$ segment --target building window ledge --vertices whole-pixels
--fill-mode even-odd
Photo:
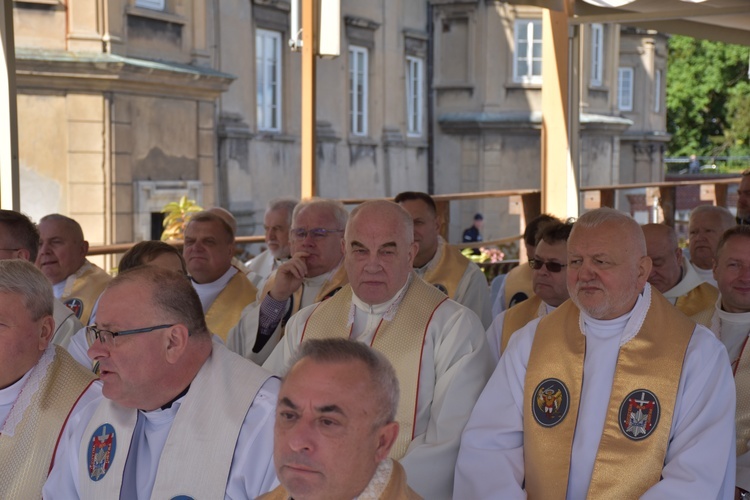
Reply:
[[[127,15],[130,16],[146,18],[174,24],[184,25],[187,23],[186,19],[182,16],[171,13],[133,6],[128,6],[126,10]]]

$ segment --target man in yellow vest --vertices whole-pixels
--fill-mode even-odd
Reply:
[[[679,498],[730,499],[734,496],[735,450],[734,431],[735,391],[725,349],[710,331],[682,314],[647,283],[651,268],[641,227],[626,214],[606,207],[583,214],[575,223],[568,241],[567,281],[571,299],[541,319],[532,321],[513,335],[493,375],[477,403],[462,436],[456,472],[454,498],[575,498]]]
[[[463,255],[459,248],[448,244],[440,235],[441,221],[437,215],[437,210],[434,200],[428,194],[420,192],[402,192],[396,196],[395,201],[399,204],[411,215],[414,222],[414,238],[419,247],[413,263],[415,271],[421,278],[437,287],[450,298],[474,311],[478,315],[486,329],[491,324],[492,318],[488,284],[485,276],[478,266]]]
[[[58,214],[51,214],[42,218],[39,223],[40,243],[36,264],[52,284],[55,297],[74,311],[83,325],[88,325],[98,297],[111,277],[103,270],[86,259],[89,243],[84,238],[82,228],[78,222],[68,217]]]
[[[719,240],[725,231],[737,224],[735,218],[726,207],[710,205],[700,205],[692,210],[690,214],[688,227],[689,237],[688,245],[690,256],[690,261],[701,278],[715,287],[716,283],[713,274],[714,260]]]
[[[272,458],[274,417],[279,381],[264,370],[231,352],[208,331],[197,293],[182,274],[152,266],[131,268],[115,277],[101,296],[96,325],[86,329],[92,344],[89,350],[90,359],[99,363],[104,398],[94,402],[69,423],[69,430],[61,440],[59,456],[44,488],[44,498],[54,499],[177,498],[214,499],[229,498],[254,498],[270,490],[276,479]]]
[[[72,359],[64,349],[51,343],[54,331],[52,290],[47,278],[28,261],[20,259],[0,260],[0,356],[0,498],[7,499],[41,498],[43,485],[54,460],[58,458],[57,443],[69,418],[75,418],[86,405],[100,396],[101,386],[93,381],[95,376]]]
[[[38,229],[34,223],[24,214],[9,210],[0,210],[0,250],[0,259],[19,258],[32,262],[36,261],[38,253],[40,239]],[[55,331],[51,342],[66,348],[74,334],[82,328],[82,324],[76,316],[74,311],[66,306],[59,300],[54,298],[53,315],[55,322]]]
[[[319,302],[333,295],[347,283],[345,270],[342,264],[343,256],[342,245],[344,229],[349,214],[339,201],[326,199],[312,199],[300,202],[293,211],[290,238],[292,257],[281,265],[267,280],[256,302],[246,308],[239,323],[229,334],[227,345],[233,351],[259,364],[264,363],[283,336],[287,320],[300,309]]]
[[[395,420],[399,396],[399,385],[394,369],[384,356],[362,343],[346,339],[322,339],[303,343],[295,357],[291,367],[284,377],[280,391],[274,435],[274,461],[281,485],[260,500],[286,500],[291,498],[412,500],[421,498],[407,484],[403,466],[387,456],[397,437],[399,424]]]
[[[225,341],[229,332],[238,322],[245,307],[256,299],[257,290],[242,271],[232,265],[234,254],[234,231],[224,218],[209,211],[201,211],[191,217],[184,231],[184,245],[183,254],[191,281],[200,299],[209,330]]]
[[[736,448],[737,454],[736,485],[741,498],[748,498],[750,489],[750,351],[747,344],[750,333],[750,225],[741,225],[733,228],[724,233],[719,243],[718,247],[714,272],[720,291],[720,298],[716,303],[710,327],[727,349],[734,374],[737,394],[736,428],[737,434]]]
[[[704,282],[687,259],[683,256],[678,244],[677,236],[673,228],[663,224],[647,224],[642,226],[647,246],[647,253],[652,262],[652,269],[648,279],[649,283],[661,293],[682,312],[704,326],[710,326],[710,319],[714,311],[715,304],[718,297],[718,290],[711,284]]]
[[[394,366],[402,393],[395,420],[399,423],[399,434],[389,456],[400,461],[407,473],[409,486],[423,497],[436,500],[451,498],[454,467],[461,431],[478,396],[492,371],[492,363],[481,322],[474,312],[450,299],[440,290],[419,278],[413,271],[413,260],[417,250],[411,216],[400,206],[389,201],[379,200],[364,203],[353,210],[347,225],[344,244],[345,264],[349,284],[331,298],[302,310],[291,318],[285,336],[264,365],[276,373],[282,372],[303,340],[322,338],[352,338],[371,346],[385,355]]]
[[[542,317],[555,309],[569,298],[566,281],[567,251],[567,242],[573,223],[552,222],[544,226],[536,241],[534,257],[528,263],[533,272],[532,277],[533,296],[504,311],[496,317],[486,334],[492,356],[497,364],[513,333],[534,319]]]

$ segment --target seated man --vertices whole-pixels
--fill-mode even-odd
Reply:
[[[254,498],[270,490],[275,481],[272,459],[273,419],[279,382],[262,369],[227,350],[220,342],[213,342],[205,321],[197,294],[182,274],[146,265],[121,273],[108,285],[100,300],[96,326],[87,328],[92,342],[89,352],[91,359],[100,364],[104,398],[91,404],[76,418],[72,418],[60,444],[60,454],[44,488],[44,498],[166,498],[185,496],[198,499]]]
[[[689,219],[689,245],[690,261],[701,278],[706,282],[716,287],[717,283],[713,275],[714,260],[719,240],[724,232],[735,225],[735,217],[725,208],[720,206],[706,205],[700,205],[691,211]]]
[[[237,222],[233,214],[228,210],[222,207],[213,207],[206,210],[206,212],[211,213],[220,217],[228,224],[231,229],[232,233],[236,238],[237,234],[238,228]],[[233,254],[231,265],[235,267],[249,278],[250,269],[241,261]],[[232,249],[236,253],[236,247]]]
[[[74,219],[58,214],[44,216],[39,222],[40,246],[36,264],[52,284],[55,297],[59,299],[75,312],[77,317],[84,325],[88,324],[97,299],[111,277],[104,271],[86,259],[89,245],[84,239],[82,228]]]
[[[494,361],[497,363],[513,333],[534,319],[545,316],[569,298],[566,281],[565,267],[567,266],[567,242],[573,223],[552,222],[544,226],[535,244],[535,256],[529,262],[529,267],[533,270],[532,283],[534,296],[504,311],[496,317],[487,332],[487,338]]]
[[[484,274],[478,266],[463,255],[459,248],[449,245],[440,235],[441,223],[437,215],[437,210],[434,200],[428,194],[420,192],[402,192],[396,196],[395,202],[401,205],[412,217],[414,224],[414,239],[418,246],[418,250],[414,260],[415,271],[421,278],[440,289],[450,298],[474,311],[479,317],[485,329],[491,324],[492,320],[488,283]]]
[[[738,225],[750,225],[750,169],[746,169],[742,173],[741,181],[737,191],[738,196],[736,221]]]
[[[532,282],[532,271],[530,267],[524,265],[524,261],[520,260],[519,265],[510,270],[506,275],[500,275],[493,280],[493,288],[495,280],[503,280],[498,289],[498,294],[492,301],[492,313],[494,318],[503,311],[527,299],[533,295]],[[544,225],[553,222],[561,222],[556,218],[547,214],[541,214],[530,221],[524,229],[523,238],[523,243],[528,261],[534,259],[536,241],[537,237]]]
[[[313,199],[301,202],[295,207],[292,218],[293,222],[290,234],[292,258],[280,265],[267,281],[257,301],[246,308],[238,325],[231,331],[226,345],[233,351],[259,364],[263,364],[283,336],[287,320],[300,309],[319,302],[333,295],[347,283],[346,273],[342,263],[343,252],[342,248],[343,232],[349,214],[339,201],[323,199]]]
[[[33,262],[37,259],[40,238],[37,227],[28,217],[21,213],[8,210],[0,210],[0,255],[0,259],[18,258]],[[55,328],[52,343],[66,348],[71,338],[82,326],[72,309],[65,306],[60,300],[53,298],[53,315],[55,323]]]
[[[185,228],[183,254],[191,281],[199,296],[209,330],[226,342],[228,332],[237,324],[244,308],[256,300],[257,290],[244,273],[232,265],[234,254],[234,231],[224,218],[209,211],[197,212],[191,217]]]
[[[400,206],[389,201],[380,200],[363,203],[352,211],[345,233],[345,266],[349,283],[331,298],[302,310],[291,318],[285,336],[264,365],[276,373],[282,372],[302,341],[319,338],[352,338],[371,346],[384,354],[394,366],[402,391],[396,419],[400,427],[398,437],[390,453],[391,458],[400,460],[407,473],[409,485],[423,497],[434,500],[451,498],[452,478],[461,431],[478,396],[492,371],[492,360],[487,349],[483,326],[473,311],[447,298],[443,292],[420,279],[413,271],[413,260],[417,250],[411,216]]]
[[[750,333],[750,225],[741,225],[733,228],[724,233],[719,243],[714,271],[721,297],[716,303],[713,317],[710,323],[713,331],[726,347],[735,377],[737,401],[736,426],[737,437],[736,442],[737,463],[736,474],[736,486],[741,494],[747,495],[750,490],[750,416],[746,410],[750,402],[750,350],[746,346]]]
[[[398,462],[387,457],[397,436],[399,424],[395,420],[399,396],[399,386],[394,369],[383,355],[361,343],[345,339],[327,339],[304,342],[283,380],[279,395],[274,435],[274,459],[281,486],[263,496],[260,500],[352,499],[356,498],[379,499],[421,499],[407,484],[404,470]],[[318,420],[330,421],[330,429],[318,429]]]
[[[82,408],[101,394],[99,383],[92,384],[94,375],[79,365],[60,347],[51,344],[54,328],[52,290],[47,278],[29,262],[19,259],[0,260],[0,361],[0,498],[7,499],[41,498],[42,488],[55,457],[56,445],[69,418],[75,418]]]
[[[674,229],[664,224],[647,224],[642,226],[647,248],[647,253],[653,264],[651,272],[647,281],[682,312],[704,326],[710,327],[710,319],[713,314],[718,294],[718,289],[708,283],[704,282],[687,259],[683,257]]]
[[[263,225],[267,249],[246,263],[246,265],[250,272],[248,276],[258,289],[262,289],[267,279],[280,265],[291,257],[289,234],[291,228],[293,211],[298,202],[296,200],[279,198],[269,201],[264,216]]]
[[[568,241],[567,283],[571,299],[541,319],[534,320],[513,335],[495,371],[479,399],[464,430],[456,470],[454,498],[632,498],[655,499],[679,498],[728,499],[733,497],[735,466],[734,431],[735,393],[725,348],[710,331],[681,314],[646,282],[651,268],[641,227],[627,215],[608,207],[584,213],[575,223]]]

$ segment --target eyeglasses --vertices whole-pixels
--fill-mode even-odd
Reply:
[[[298,241],[303,241],[309,233],[313,240],[319,241],[325,238],[330,234],[335,233],[340,233],[344,231],[343,229],[329,229],[321,228],[305,229],[299,228],[301,229],[292,229],[290,232],[294,239]]]
[[[549,261],[545,261],[538,259],[534,258],[528,262],[529,266],[534,270],[538,270],[545,266],[549,272],[555,273],[559,273],[568,264],[562,264],[557,262]]]
[[[129,335],[133,334],[150,332],[155,330],[172,327],[175,324],[165,324],[151,327],[115,332],[99,329],[94,325],[86,327],[86,336],[90,346],[97,339],[104,344],[114,345],[114,341],[115,337]]]

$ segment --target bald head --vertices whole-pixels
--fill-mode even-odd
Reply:
[[[39,224],[40,246],[36,264],[52,284],[60,283],[83,266],[85,262],[89,244],[84,239],[81,227],[74,219],[58,214],[52,214],[42,218]]]
[[[647,253],[653,264],[648,280],[649,283],[663,293],[667,292],[676,286],[682,280],[682,252],[678,245],[677,236],[673,228],[663,224],[645,224],[642,228],[646,242]]]

